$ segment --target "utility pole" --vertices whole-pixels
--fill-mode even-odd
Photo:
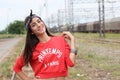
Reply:
[[[73,18],[74,20],[73,15],[73,0],[68,0],[68,13],[69,19],[70,31],[71,31],[73,32],[74,28],[73,30],[74,26],[74,22]]]
[[[99,30],[100,34],[100,37],[105,37],[105,19],[103,18],[105,18],[104,14],[105,16],[104,11],[104,0],[98,0],[99,13],[99,22],[100,30],[99,28],[100,32]]]
[[[46,9],[46,18],[47,26],[50,27],[49,23],[51,22],[49,22],[48,13],[48,5],[47,0],[45,0],[44,6]]]
[[[58,20],[58,31],[60,32],[61,31],[60,28],[60,10],[58,10],[58,16],[57,14],[58,18],[57,22]]]
[[[68,26],[69,22],[69,18],[68,13],[69,13],[68,8],[67,0],[63,0],[65,1],[65,24],[67,28],[68,31],[69,29],[69,24]]]
[[[67,24],[67,11],[66,4],[66,0],[65,1],[65,24]]]
[[[7,38],[9,33],[8,29],[9,23],[9,19],[11,8],[8,8],[7,20],[7,26],[6,30]]]
[[[111,4],[111,8],[110,8],[113,18],[115,18],[114,6],[115,5],[113,4],[117,2],[114,0],[107,0],[107,2]]]

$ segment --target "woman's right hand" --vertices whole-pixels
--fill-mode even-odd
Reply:
[[[22,71],[17,73],[16,74],[23,80],[32,80]]]

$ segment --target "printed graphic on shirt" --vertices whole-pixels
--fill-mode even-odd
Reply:
[[[48,55],[50,56],[53,55],[58,58],[60,58],[62,54],[62,53],[59,49],[53,48],[47,48],[43,50],[39,53],[38,60],[39,62],[44,63],[44,64],[44,66],[45,68],[49,66],[54,66],[59,65],[59,61],[55,60],[53,61],[49,61],[46,63],[45,64],[44,62],[44,58]]]
[[[59,62],[57,61],[50,61],[52,62],[45,64],[44,62],[44,67],[46,68],[48,66],[54,66],[59,65]]]

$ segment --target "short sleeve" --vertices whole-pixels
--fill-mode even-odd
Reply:
[[[24,66],[24,61],[23,56],[19,56],[16,61],[14,65],[13,69],[16,73],[22,71],[22,67]]]

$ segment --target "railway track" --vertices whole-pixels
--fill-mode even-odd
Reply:
[[[97,42],[110,43],[119,43],[120,45],[120,41],[113,40],[103,39],[92,39]]]
[[[83,39],[87,40],[91,42],[104,43],[115,43],[120,44],[120,40],[116,40],[108,39],[101,39],[103,38],[96,39],[98,38],[95,39],[91,38],[93,39],[89,38],[77,38],[79,39]]]

